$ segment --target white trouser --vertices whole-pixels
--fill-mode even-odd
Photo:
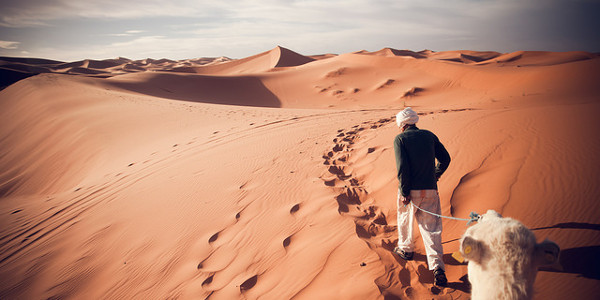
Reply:
[[[441,242],[442,224],[441,218],[423,212],[415,208],[410,204],[406,206],[402,204],[400,191],[398,191],[397,204],[398,209],[397,224],[399,237],[398,244],[399,249],[406,252],[414,252],[413,225],[413,216],[415,216],[418,224],[423,241],[427,257],[429,269],[433,270],[439,267],[445,270],[445,267],[442,259],[443,255],[443,247]],[[439,214],[441,213],[440,199],[437,190],[411,190],[411,201],[416,205],[425,210]]]

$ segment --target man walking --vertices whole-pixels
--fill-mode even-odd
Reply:
[[[413,216],[416,217],[425,248],[429,270],[433,270],[434,276],[434,284],[440,286],[446,286],[447,280],[445,273],[445,267],[442,259],[443,249],[441,242],[442,224],[441,218],[423,212],[415,208],[414,205],[431,212],[441,214],[440,200],[437,189],[437,181],[448,167],[451,159],[447,151],[436,135],[429,131],[417,128],[415,124],[418,122],[419,118],[416,112],[409,107],[399,112],[396,116],[396,122],[401,131],[394,139],[394,147],[399,185],[397,202],[398,208],[398,232],[399,236],[398,245],[393,251],[406,260],[412,260],[414,252],[413,231]],[[437,167],[434,161],[438,160]]]

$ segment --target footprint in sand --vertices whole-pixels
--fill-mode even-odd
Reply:
[[[369,239],[373,237],[374,235],[369,232],[368,227],[363,224],[359,224],[361,223],[355,221],[355,225],[356,227],[355,229],[357,236],[363,239]]]
[[[347,175],[345,171],[343,166],[330,166],[328,169],[329,173],[336,175],[340,180],[346,180],[352,177],[350,176],[352,175]]]
[[[208,242],[211,243],[215,242],[218,238],[219,236],[219,232],[218,232],[214,234],[209,238]]]
[[[289,236],[285,239],[284,239],[282,243],[284,248],[286,248],[290,245],[292,236]]]
[[[298,203],[299,204],[295,204],[290,210],[290,214],[295,214],[300,208],[300,204]]]
[[[339,152],[343,150],[345,146],[344,144],[336,144],[333,148],[332,150],[335,152]]]
[[[357,189],[352,188],[350,189],[346,189],[346,191],[336,196],[336,200],[340,203],[347,204],[356,205],[361,204],[359,195],[358,194],[356,190]]]
[[[351,144],[355,143],[353,142],[356,137],[356,135],[351,135],[353,136],[348,136],[343,138],[342,141],[347,142],[350,144]]]
[[[404,291],[405,296],[409,298],[409,299],[413,299],[414,293],[415,293],[413,288],[409,286],[410,287],[407,287]]]
[[[209,285],[211,283],[212,283],[214,275],[214,274],[212,275],[207,278],[202,282],[202,286]]]
[[[252,288],[256,285],[257,281],[258,275],[256,275],[252,277],[243,282],[240,286],[240,291],[243,292]]]

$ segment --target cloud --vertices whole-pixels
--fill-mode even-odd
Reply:
[[[91,47],[88,45],[78,45],[74,46],[68,45],[40,48],[35,52],[44,53],[44,57],[49,57],[64,61],[74,61],[88,58],[95,59],[104,59],[114,57],[125,57],[135,59],[165,57],[164,53],[177,53],[187,42],[184,40],[171,39],[164,36],[144,36],[134,38],[128,41],[109,43],[100,47]],[[173,58],[171,55],[167,58]]]
[[[172,1],[150,0],[141,1],[131,0],[127,1],[119,0],[93,0],[81,1],[59,0],[4,0],[0,14],[0,26],[14,28],[51,26],[53,21],[78,18],[107,19],[129,19],[166,16],[207,17],[225,8],[225,4],[215,1],[207,1],[203,3],[198,1],[186,0]]]
[[[20,42],[8,41],[1,41],[0,39],[0,48],[10,50],[18,49]]]
[[[107,35],[110,36],[121,37],[132,36],[137,34],[147,32],[143,30],[128,30],[123,33],[109,34]]]
[[[252,1],[248,0],[208,1],[183,0],[173,1],[151,0],[94,0],[80,1],[58,0],[4,0],[0,17],[0,26],[16,27],[49,26],[52,21],[77,18],[108,19],[133,19],[163,17],[182,17],[198,19],[217,19],[221,22],[234,22],[238,20],[256,20],[275,21],[279,23],[293,23],[302,26],[321,24],[353,26],[357,22],[369,21],[372,25],[379,21],[392,20],[398,23],[421,21],[425,26],[428,21],[435,21],[434,17],[465,6],[472,7],[488,7],[499,2],[498,0],[473,2],[469,0],[442,1],[422,0],[414,3],[402,1],[376,0],[352,0],[306,1],[272,0]],[[425,13],[418,14],[425,19],[416,20],[410,16],[417,9]]]

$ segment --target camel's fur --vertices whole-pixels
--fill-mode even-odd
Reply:
[[[504,218],[494,210],[490,210],[482,216],[478,223],[467,229],[461,240],[460,250],[462,254],[468,261],[468,277],[472,287],[472,299],[532,299],[533,285],[539,266],[553,264],[557,261],[560,248],[553,242],[547,240],[538,244],[532,231],[527,228],[519,221],[509,218]]]

